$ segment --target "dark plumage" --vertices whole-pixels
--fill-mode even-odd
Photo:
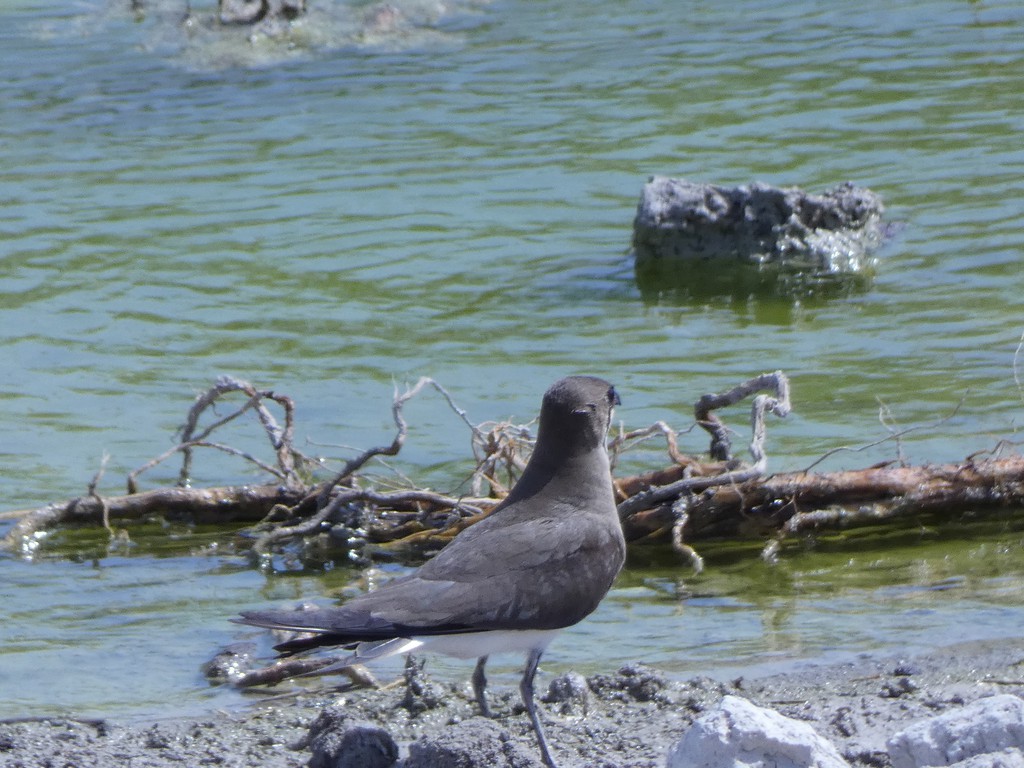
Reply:
[[[616,510],[605,443],[617,395],[610,383],[591,376],[572,376],[556,382],[544,395],[535,449],[518,483],[488,517],[460,534],[436,556],[414,572],[338,606],[314,611],[256,611],[243,613],[240,622],[257,626],[317,633],[313,637],[285,642],[275,647],[285,655],[331,644],[356,648],[352,664],[419,649],[479,660],[472,680],[483,713],[490,715],[485,696],[484,666],[489,653],[516,650],[529,654],[520,690],[547,766],[554,766],[533,702],[533,679],[540,656],[557,631],[577,623],[593,611],[610,588],[623,563],[625,546]]]

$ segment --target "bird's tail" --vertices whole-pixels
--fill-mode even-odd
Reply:
[[[387,637],[380,639],[365,640],[358,637],[347,637],[334,630],[321,625],[315,612],[287,611],[266,611],[262,612],[244,612],[235,622],[277,630],[299,632],[304,634],[273,646],[283,655],[289,655],[324,646],[340,646],[352,650],[352,654],[331,668],[337,668],[376,660],[413,651],[423,645],[423,641],[406,637]]]
[[[423,641],[406,638],[395,638],[390,640],[359,643],[351,654],[333,663],[309,673],[318,676],[338,671],[357,664],[362,664],[376,660],[413,651],[423,645]]]
[[[358,644],[351,655],[352,663],[363,663],[411,652],[424,645],[424,640],[400,637],[381,641],[363,642]]]

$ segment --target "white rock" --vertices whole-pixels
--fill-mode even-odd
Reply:
[[[995,752],[975,756],[953,764],[952,768],[1024,768],[1024,754],[1018,749],[1013,748]]]
[[[740,697],[726,696],[717,708],[699,718],[670,752],[667,764],[668,768],[849,768],[832,744],[805,723],[791,719],[771,710],[761,708]]]
[[[894,768],[920,768],[924,766],[947,766],[977,756],[1013,748],[1024,749],[1024,699],[1008,694],[984,698],[960,709],[915,723],[892,737],[888,742],[889,755]]]

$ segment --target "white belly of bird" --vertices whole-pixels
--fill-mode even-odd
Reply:
[[[511,652],[522,653],[545,649],[560,630],[501,630],[443,635],[400,638],[379,642],[360,644],[356,649],[354,663],[363,663],[400,654],[420,651],[434,653],[466,659]]]

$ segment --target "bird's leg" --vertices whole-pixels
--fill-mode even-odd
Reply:
[[[486,695],[487,680],[485,674],[485,666],[488,659],[487,655],[479,657],[471,679],[475,698],[482,715],[486,718],[494,718],[493,713],[489,706]]]
[[[533,686],[535,674],[542,654],[541,650],[534,649],[530,651],[526,664],[523,677],[520,686],[521,695],[538,741],[543,761],[547,768],[558,768],[549,750],[544,732],[535,707]]]

